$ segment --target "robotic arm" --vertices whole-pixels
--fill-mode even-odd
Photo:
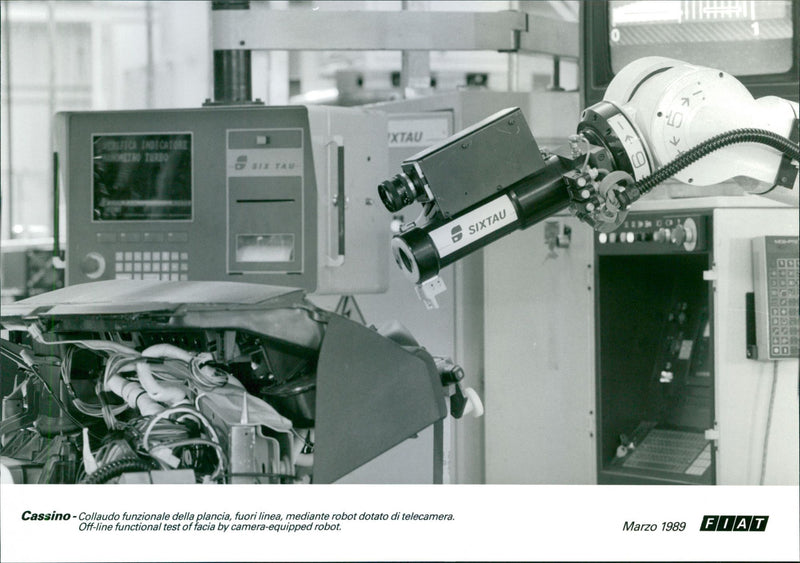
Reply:
[[[519,108],[505,109],[402,162],[402,172],[378,187],[382,202],[393,213],[416,201],[423,205],[422,215],[393,238],[392,249],[397,265],[413,283],[427,308],[437,307],[435,296],[446,288],[437,273],[444,267],[514,230],[526,228],[566,208],[598,231],[611,232],[623,222],[631,204],[671,176],[686,184],[704,186],[734,179],[752,193],[798,206],[798,104],[772,96],[755,100],[738,80],[727,73],[660,57],[646,57],[627,65],[609,85],[604,100],[583,111],[577,134],[570,137],[569,144],[550,152],[540,151]]]

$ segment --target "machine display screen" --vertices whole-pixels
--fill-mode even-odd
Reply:
[[[746,1],[663,1],[648,0],[644,1],[611,1],[609,5],[611,66],[614,74],[632,61],[645,56],[665,56],[712,68],[718,68],[736,76],[747,76],[785,73],[792,68],[794,26],[791,1]]]
[[[166,134],[102,134],[93,136],[92,158],[93,178],[93,221],[192,220],[192,136],[188,133],[170,133]]]

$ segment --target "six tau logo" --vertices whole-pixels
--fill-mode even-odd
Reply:
[[[459,225],[457,225],[451,229],[451,238],[453,243],[456,243],[462,239],[463,235],[462,231],[462,227]]]
[[[725,531],[756,532],[762,532],[766,530],[768,520],[769,516],[743,515],[704,515],[699,531],[712,531],[721,532]]]

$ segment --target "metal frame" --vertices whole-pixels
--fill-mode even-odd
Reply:
[[[212,12],[212,46],[214,50],[395,50],[403,51],[472,50],[543,53],[577,58],[577,41],[578,23],[537,16],[530,18],[524,11],[476,12],[383,11],[339,11],[275,10],[252,8],[247,10],[217,10]],[[530,28],[532,19],[535,30]]]

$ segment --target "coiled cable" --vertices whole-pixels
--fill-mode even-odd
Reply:
[[[661,183],[665,181],[700,159],[717,150],[733,144],[752,142],[766,145],[779,151],[791,159],[800,161],[800,146],[786,138],[769,130],[753,128],[744,128],[729,131],[715,136],[703,142],[682,154],[657,170],[647,177],[638,181],[630,188],[617,194],[624,208],[629,205]]]
[[[124,473],[134,471],[148,471],[152,469],[151,464],[143,459],[135,458],[123,458],[109,463],[99,467],[95,472],[85,478],[82,482],[84,484],[101,484],[106,483],[112,479],[120,476]]]

